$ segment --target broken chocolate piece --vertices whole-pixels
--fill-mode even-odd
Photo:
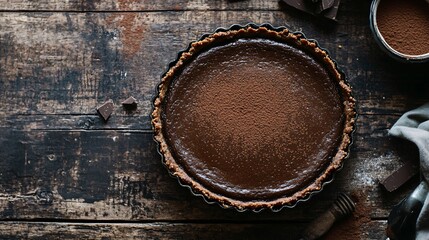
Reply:
[[[129,111],[131,110],[135,110],[137,107],[137,102],[135,98],[131,96],[130,97],[123,101],[122,104],[125,109]]]
[[[324,0],[319,6],[319,10],[321,10],[320,15],[324,16],[324,17],[329,19],[336,20],[336,17],[337,15],[340,2],[340,0]],[[320,7],[324,1],[325,2],[326,2],[324,7]],[[331,2],[333,3],[330,3]]]
[[[335,0],[322,0],[324,1],[320,1],[318,5],[318,10],[317,8],[316,12],[320,13],[330,8],[332,8],[335,2]]]
[[[413,161],[409,161],[404,164],[404,165],[394,172],[380,183],[387,191],[391,192],[397,189],[414,176],[418,173],[418,167]]]
[[[281,0],[285,3],[290,6],[294,8],[313,15],[317,16],[321,16],[332,20],[336,20],[336,16],[338,11],[339,3],[340,5],[340,0],[321,0],[317,1],[299,0]]]
[[[114,105],[112,100],[108,100],[102,105],[97,108],[97,111],[101,116],[104,120],[105,121],[107,121],[110,116],[111,115],[113,111],[113,107]]]
[[[122,104],[123,105],[136,105],[137,103],[136,99],[134,97],[130,96],[130,97],[123,101]]]

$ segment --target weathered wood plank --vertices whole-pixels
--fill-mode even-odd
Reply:
[[[216,206],[208,206],[198,197],[192,196],[187,189],[180,187],[176,181],[168,176],[156,151],[156,146],[152,139],[151,131],[113,130],[66,130],[53,128],[49,130],[27,129],[2,129],[0,157],[0,218],[17,219],[34,218],[123,220],[168,219],[172,220],[185,219],[292,219],[301,221],[310,219],[329,205],[339,191],[345,191],[355,195],[357,201],[369,208],[368,215],[373,218],[386,218],[391,206],[400,200],[416,182],[412,181],[408,187],[390,195],[378,186],[378,179],[382,179],[399,167],[404,160],[417,159],[417,152],[412,145],[387,137],[387,129],[396,121],[397,116],[360,115],[351,156],[333,183],[327,186],[326,190],[303,206],[274,215],[266,212],[259,215],[243,214],[223,210]],[[48,199],[42,196],[45,192],[50,194]]]
[[[35,130],[39,131],[64,130],[111,130],[136,131],[151,130],[150,117],[149,115],[142,115],[138,111],[128,114],[120,106],[116,106],[116,110],[110,117],[106,123],[97,113],[83,115],[55,114],[27,115],[15,114],[7,116],[0,116],[0,128],[11,128],[21,130]]]
[[[65,130],[74,131],[85,130],[107,130],[136,131],[152,130],[150,121],[151,119],[149,115],[144,115],[139,111],[134,112],[129,114],[124,111],[122,107],[116,105],[116,110],[106,123],[97,113],[89,114],[36,114],[22,114],[0,115],[0,128],[10,128],[18,130],[35,130],[40,131]],[[371,110],[377,113],[371,114],[360,113],[358,117],[358,124],[362,124],[359,130],[367,134],[377,132],[387,131],[400,116],[400,113],[395,113],[383,114],[380,112],[388,111],[393,112],[396,110],[385,108],[375,108]],[[377,123],[369,123],[369,118]],[[97,110],[93,109],[94,113]]]
[[[276,25],[288,24],[294,30],[302,29],[309,37],[318,39],[321,45],[328,49],[346,73],[358,100],[360,114],[399,114],[428,100],[429,84],[426,80],[425,70],[429,65],[413,66],[403,66],[393,62],[378,50],[370,35],[366,22],[339,25],[333,30],[320,29],[318,25],[312,25],[310,19],[296,19],[282,12],[212,12],[101,13],[93,14],[65,13],[0,13],[0,86],[0,116],[16,114],[95,114],[95,108],[109,98],[119,107],[120,101],[133,94],[139,101],[139,111],[135,115],[149,116],[156,85],[168,62],[174,59],[177,52],[199,36],[220,26],[227,26],[233,23],[260,22],[270,22]],[[117,107],[115,114],[123,114],[122,109]],[[206,23],[205,18],[213,20]]]
[[[0,239],[76,239],[77,235],[81,239],[184,239],[188,240],[195,239],[208,239],[212,240],[219,239],[273,239],[296,239],[300,232],[305,226],[306,223],[294,223],[282,222],[251,224],[247,223],[232,223],[228,224],[210,223],[164,223],[160,222],[148,223],[120,223],[116,224],[100,223],[63,223],[41,222],[4,222],[0,224]],[[328,240],[350,239],[359,240],[380,240],[384,235],[385,221],[374,221],[363,224],[355,229],[346,229],[348,222],[343,222],[336,225],[331,230],[323,239]],[[360,236],[355,236],[358,231],[370,233]]]
[[[259,1],[255,0],[249,1],[219,0],[195,0],[191,1],[181,0],[165,1],[147,0],[143,1],[129,0],[114,1],[114,0],[103,1],[95,0],[85,0],[87,1],[73,0],[68,1],[60,0],[44,0],[35,2],[30,0],[16,0],[12,1],[8,0],[0,0],[0,10],[7,10],[20,11],[24,10],[41,11],[166,11],[164,10],[175,11],[216,10],[278,10],[280,4],[276,1]]]

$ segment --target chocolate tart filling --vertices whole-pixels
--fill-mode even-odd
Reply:
[[[170,171],[195,192],[203,194],[207,199],[215,200],[225,206],[232,206],[241,209],[289,205],[320,189],[323,182],[328,180],[333,171],[339,168],[347,153],[354,120],[354,100],[350,95],[350,89],[326,53],[311,42],[286,30],[274,31],[262,27],[257,29],[249,27],[242,29],[216,33],[192,45],[170,69],[163,78],[155,104],[153,119],[156,140],[160,143],[160,150]]]

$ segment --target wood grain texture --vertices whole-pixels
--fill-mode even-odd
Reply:
[[[364,195],[370,198],[368,204],[373,204],[374,212],[369,213],[375,218],[386,217],[386,213],[399,197],[395,194],[387,195],[378,186],[377,181],[399,167],[402,159],[413,157],[406,152],[411,146],[400,148],[403,143],[386,137],[385,122],[393,122],[397,118],[368,115],[359,117],[372,124],[359,127],[355,135],[356,140],[350,157],[345,164],[344,170],[339,173],[335,182],[328,186],[324,192],[310,201],[311,208],[304,206],[289,210],[284,210],[285,214],[275,215],[268,213],[256,215],[237,214],[233,211],[225,211],[216,206],[207,207],[202,200],[191,195],[188,190],[181,188],[174,179],[170,178],[162,165],[150,132],[146,131],[114,130],[44,130],[2,130],[3,135],[0,139],[4,150],[0,152],[3,159],[0,163],[2,171],[0,178],[0,188],[9,191],[0,196],[0,212],[4,218],[14,219],[43,217],[48,218],[87,219],[133,219],[137,220],[150,219],[227,219],[231,217],[239,218],[258,219],[283,218],[291,220],[308,220],[315,213],[319,213],[324,209],[317,206],[327,206],[339,191],[355,192],[359,197]],[[49,201],[39,197],[39,191],[46,191],[52,194]],[[368,146],[367,141],[373,143]]]
[[[297,235],[304,225],[332,203],[338,192],[349,192],[365,213],[355,214],[353,220],[366,219],[366,223],[357,231],[360,239],[381,239],[387,216],[392,206],[407,194],[417,183],[419,179],[414,179],[394,193],[388,193],[379,187],[378,181],[400,167],[404,160],[418,159],[417,150],[412,144],[388,137],[387,131],[403,113],[429,100],[428,64],[406,65],[394,62],[379,50],[372,38],[368,25],[369,2],[342,1],[337,24],[330,24],[286,8],[275,1],[180,1],[14,1],[0,0],[0,221],[0,238],[18,237],[59,239],[55,229],[63,231],[71,238],[78,235],[113,238],[129,232],[129,239],[141,236],[149,238],[170,239],[178,235],[184,239],[203,239],[238,238],[244,233],[250,239],[260,239],[258,231],[267,232],[272,239]],[[161,75],[169,62],[175,59],[177,53],[205,33],[234,24],[245,24],[249,22],[270,23],[301,31],[327,49],[347,76],[358,102],[357,130],[350,157],[332,184],[305,204],[276,213],[241,213],[206,204],[201,198],[194,196],[170,177],[162,164],[153,141],[150,123],[151,102]],[[115,102],[115,111],[107,123],[101,120],[95,109],[109,98]],[[132,95],[139,101],[137,111],[128,114],[119,103]],[[53,221],[48,223],[26,222],[35,219]]]
[[[153,0],[146,0],[142,1],[134,0],[110,0],[106,1],[96,0],[88,0],[84,1],[76,0],[63,1],[55,0],[44,0],[40,1],[22,0],[16,0],[12,1],[8,0],[0,0],[0,10],[9,10],[18,11],[22,10],[39,11],[167,11],[179,11],[224,10],[259,10],[278,10],[279,2],[275,0],[265,1],[222,0],[196,0],[192,1],[186,0],[159,1]]]
[[[6,239],[10,240],[19,239],[76,239],[76,235],[81,239],[170,239],[181,240],[206,239],[210,240],[233,239],[247,239],[251,240],[268,239],[274,240],[281,239],[293,239],[297,237],[295,229],[301,229],[304,224],[287,224],[280,222],[255,225],[246,223],[231,223],[227,225],[218,223],[165,223],[161,222],[147,223],[117,223],[113,224],[105,223],[63,223],[41,222],[10,222],[8,223],[0,223],[0,239]],[[365,240],[380,240],[383,235],[383,221],[374,221],[361,227],[371,233],[366,236]],[[328,240],[333,239],[329,232],[326,237],[320,240]],[[331,229],[333,234],[335,229]]]

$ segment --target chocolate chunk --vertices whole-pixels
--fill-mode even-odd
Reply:
[[[136,105],[137,103],[136,99],[134,97],[130,96],[130,97],[123,101],[122,104],[123,105]]]
[[[340,5],[340,0],[321,0],[317,1],[301,0],[282,0],[283,2],[292,7],[299,10],[313,15],[320,16],[333,20],[336,20],[336,16],[338,11],[339,3]]]
[[[329,5],[329,3],[326,3],[325,6],[330,6],[326,8],[325,7],[321,7],[322,11],[321,10],[321,15],[329,19],[336,20],[336,17],[337,15],[340,2],[340,0],[332,0],[332,5]],[[321,1],[324,2],[330,2],[330,0],[324,0],[326,1]]]
[[[137,102],[135,98],[131,96],[130,97],[123,101],[122,104],[124,108],[128,111],[135,110],[137,107]]]
[[[391,192],[397,189],[410,179],[415,175],[418,173],[418,167],[414,162],[410,161],[409,161],[404,164],[404,165],[394,172],[380,183],[387,191]]]
[[[335,0],[322,0],[324,1],[320,1],[318,5],[318,9],[316,10],[319,14],[320,13],[332,7],[333,7],[333,6],[335,2]]]
[[[114,105],[112,100],[108,100],[102,105],[97,108],[97,111],[101,116],[104,120],[105,121],[107,121],[110,116],[111,115],[113,111],[113,107]]]
[[[304,0],[282,0],[283,2],[292,7],[297,9],[308,13],[313,14],[314,4],[318,3],[316,2]]]

